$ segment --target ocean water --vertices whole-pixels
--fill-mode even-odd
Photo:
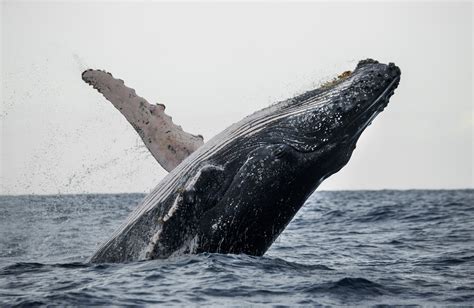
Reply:
[[[263,257],[239,255],[206,254],[183,256],[170,259],[117,264],[87,264],[86,260],[113,231],[144,196],[139,194],[101,195],[8,196],[0,196],[0,306],[35,304],[64,305],[143,305],[184,306],[217,305],[258,306],[267,304],[292,306],[337,305],[417,304],[426,305],[474,305],[474,190],[446,190],[442,191],[360,191],[316,192],[307,202],[287,228]]]

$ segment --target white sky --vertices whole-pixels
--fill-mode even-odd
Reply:
[[[164,103],[175,122],[191,133],[203,134],[206,140],[244,116],[277,101],[308,90],[344,70],[353,69],[358,60],[371,57],[383,62],[394,61],[402,70],[402,81],[389,106],[363,134],[349,164],[325,182],[320,189],[447,188],[473,188],[473,86],[472,4],[468,2],[422,3],[239,3],[191,3],[109,2],[95,3],[27,2],[2,2],[1,79],[1,179],[0,194],[123,192],[149,192],[166,173],[143,146],[134,130],[111,104],[81,80],[80,75],[85,68],[100,68],[110,71],[150,101]]]

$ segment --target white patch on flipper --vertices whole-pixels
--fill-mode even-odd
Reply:
[[[180,202],[178,201],[182,200],[182,196],[180,193],[175,199],[174,203],[173,204],[170,208],[166,215],[164,216],[163,221],[164,222],[165,222],[170,219],[173,214],[177,209],[179,205]]]
[[[182,203],[183,197],[183,193],[179,193],[175,199],[172,205],[161,221],[161,226],[168,221],[178,209]],[[153,251],[156,245],[158,244],[162,230],[162,227],[160,227],[158,231],[154,233],[154,234],[143,253],[140,255],[146,259]],[[177,251],[177,255],[184,254],[186,250],[193,251],[197,248],[198,239],[196,235],[195,237],[185,242],[185,244]],[[200,169],[196,175],[190,180],[186,186],[185,190],[189,190],[193,188],[196,184],[202,173],[202,169]],[[212,167],[222,171],[225,169],[220,166],[211,165],[207,165],[208,167]],[[172,254],[175,255],[175,253]]]
[[[182,193],[180,193],[177,197],[165,216],[164,216],[163,220],[165,223],[168,219],[172,218],[171,217],[178,208],[181,200],[182,200]],[[186,186],[185,190],[191,190],[196,184],[196,183],[201,176],[202,172],[201,168],[197,173],[189,182]],[[209,167],[213,167],[221,171],[225,170],[220,166],[208,165]]]
[[[154,248],[158,242],[160,236],[162,231],[162,227],[160,227],[158,231],[155,232],[150,241],[146,247],[140,254],[139,258],[142,260],[149,259],[150,254],[152,253]]]
[[[99,70],[87,70],[82,73],[82,79],[96,89],[119,110],[139,134],[146,146],[158,162],[165,170],[170,171],[173,169],[198,148],[203,145],[203,137],[199,135],[193,135],[182,130],[181,127],[173,123],[171,117],[164,113],[165,106],[161,104],[154,105],[150,104],[143,98],[137,95],[134,89],[125,86],[123,80],[116,79],[109,73]]]

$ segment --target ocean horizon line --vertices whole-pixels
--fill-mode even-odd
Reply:
[[[425,191],[467,191],[474,190],[474,188],[385,188],[379,189],[375,188],[373,189],[329,189],[317,190],[313,193],[324,192],[387,192],[391,191],[396,192]],[[28,194],[24,193],[18,194],[5,194],[1,193],[0,197],[17,197],[38,196],[42,196],[46,197],[51,196],[71,196],[104,195],[147,195],[147,192],[89,192],[67,193],[63,193],[59,192],[55,194],[53,193],[32,193]]]

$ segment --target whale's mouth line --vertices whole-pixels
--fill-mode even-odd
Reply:
[[[394,91],[395,89],[394,84],[395,86],[400,79],[400,76],[398,76],[393,79],[377,97],[373,102],[347,124],[340,138],[336,141],[340,144],[349,144],[353,143],[355,146],[355,142],[363,131],[374,118],[385,108],[388,103],[388,95],[390,95],[390,91]],[[327,138],[328,140],[320,143],[318,147],[313,148],[305,150],[301,148],[297,147],[293,144],[286,144],[292,147],[296,151],[303,153],[312,153],[316,152],[322,148],[326,148],[329,143],[335,143],[328,141],[332,138]],[[357,130],[351,131],[360,119],[365,116],[371,112],[371,116],[366,120],[359,124]],[[382,99],[386,102],[378,106]],[[378,111],[373,109],[381,109]]]
[[[362,112],[353,119],[346,127],[347,127],[345,131],[346,133],[356,122],[369,113],[373,113],[370,117],[361,124],[351,139],[360,135],[361,133],[376,116],[388,105],[388,99],[387,95],[390,91],[394,91],[395,89],[393,86],[400,80],[400,76],[396,76],[398,77],[394,78],[381,94]],[[377,106],[376,110],[373,110],[376,105],[381,101],[379,100],[384,100],[385,102],[379,106]],[[347,134],[343,134],[344,137]]]

